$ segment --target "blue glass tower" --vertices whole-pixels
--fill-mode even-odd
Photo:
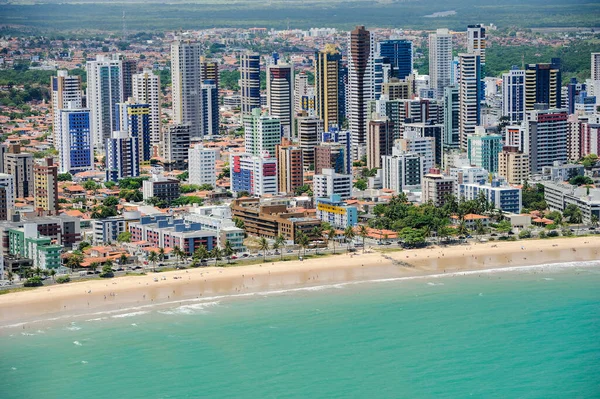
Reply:
[[[384,58],[384,63],[391,65],[392,68],[391,73],[392,76],[400,79],[404,79],[412,73],[413,67],[413,49],[411,41],[402,39],[394,39],[392,40],[386,40],[379,42],[379,55]]]
[[[57,143],[60,161],[60,173],[69,173],[73,174],[94,169],[94,165],[92,136],[90,126],[90,111],[86,109],[65,109],[60,111],[60,130],[57,134],[61,141]]]

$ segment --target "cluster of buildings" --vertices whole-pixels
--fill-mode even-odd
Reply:
[[[37,228],[45,218],[61,218],[58,179],[63,174],[110,183],[151,172],[141,187],[143,200],[160,200],[169,205],[182,196],[181,181],[162,172],[188,169],[187,184],[215,188],[222,180],[235,200],[230,203],[162,211],[121,210],[118,216],[96,219],[84,227],[94,245],[114,244],[122,233],[130,233],[132,254],[152,248],[180,248],[189,256],[201,245],[209,250],[229,243],[237,252],[245,251],[244,234],[295,241],[300,233],[316,239],[316,230],[324,221],[339,229],[358,224],[357,198],[384,203],[390,194],[405,193],[412,202],[442,205],[452,196],[469,200],[484,197],[496,208],[512,214],[522,210],[521,185],[527,181],[543,181],[551,209],[563,210],[570,203],[582,208],[587,222],[600,213],[596,188],[575,189],[563,183],[574,174],[560,171],[567,163],[600,152],[600,53],[591,53],[591,76],[584,84],[574,80],[562,86],[560,59],[515,67],[498,79],[486,76],[487,31],[484,25],[471,25],[462,33],[441,29],[428,33],[429,69],[427,76],[414,69],[416,37],[393,31],[385,35],[359,26],[345,35],[335,31],[286,32],[287,38],[307,38],[319,48],[301,56],[272,54],[266,56],[240,49],[220,62],[203,57],[203,43],[187,35],[174,36],[170,46],[171,89],[163,90],[160,76],[141,59],[117,53],[84,60],[87,74],[86,91],[80,76],[61,70],[50,81],[53,129],[49,139],[58,155],[37,160],[17,144],[0,145],[0,220],[7,221],[2,250],[5,257],[32,259],[33,265],[53,265],[55,254],[83,239],[77,227],[76,239],[63,237],[66,227],[57,222],[59,232]],[[224,120],[239,114],[240,146],[222,149],[214,143],[223,132],[231,132]],[[239,91],[220,90],[220,70],[239,69]],[[33,197],[33,210],[25,217],[14,211],[15,199]],[[278,32],[261,32],[273,40]],[[466,49],[454,56],[457,47]]]

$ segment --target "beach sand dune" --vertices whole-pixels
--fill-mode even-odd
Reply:
[[[384,252],[372,251],[366,253],[358,252],[351,255],[343,252],[337,255],[299,261],[269,262],[252,266],[199,268],[104,280],[95,280],[43,287],[34,290],[11,293],[0,296],[0,326],[67,315],[88,314],[190,299],[257,292],[283,290],[294,288],[356,281],[462,272],[499,268],[568,262],[600,260],[600,239],[595,237],[582,237],[545,240],[481,243],[445,247],[437,246],[422,249]]]

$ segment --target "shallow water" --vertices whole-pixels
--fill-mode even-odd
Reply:
[[[394,397],[583,398],[600,397],[600,267],[594,262],[540,267],[525,267],[515,271],[474,272],[462,275],[382,280],[359,284],[353,283],[252,295],[191,301],[40,323],[0,330],[0,371],[3,375],[0,398],[214,398]]]

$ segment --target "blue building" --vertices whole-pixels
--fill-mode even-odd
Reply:
[[[117,182],[119,179],[127,177],[136,177],[140,175],[140,159],[139,142],[138,137],[133,137],[125,132],[117,131],[113,133],[112,137],[106,140],[106,155],[105,159],[106,169],[106,180]]]
[[[241,110],[243,115],[249,115],[254,108],[261,108],[260,83],[260,54],[245,54],[240,56],[240,81],[241,103]]]
[[[150,106],[147,104],[136,103],[132,101],[116,104],[116,111],[119,118],[115,118],[116,122],[116,127],[115,131],[127,132],[132,137],[138,138],[139,158],[140,162],[149,162],[152,155],[151,135],[150,126]]]
[[[90,125],[90,111],[87,109],[60,109],[58,119],[61,123],[58,127],[57,138],[60,140],[56,144],[59,154],[60,163],[59,170],[60,173],[69,173],[73,174],[94,169],[93,145],[92,136]]]
[[[379,54],[383,59],[383,63],[391,65],[391,77],[395,77],[399,79],[404,79],[412,73],[413,69],[413,46],[411,41],[400,39],[393,39],[389,40],[386,40],[379,42]]]
[[[357,225],[358,221],[357,216],[357,208],[354,206],[349,206],[342,200],[340,196],[335,194],[328,197],[316,199],[316,216],[323,222],[328,222],[334,227],[341,229],[343,229]]]
[[[200,101],[201,119],[201,131],[203,136],[214,136],[219,134],[219,113],[218,92],[218,88],[214,80],[204,80],[201,85],[201,97]]]

